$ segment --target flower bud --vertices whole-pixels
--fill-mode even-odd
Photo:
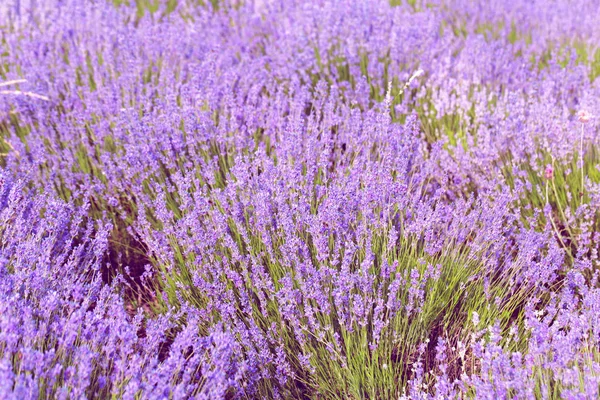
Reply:
[[[545,178],[549,180],[552,179],[553,175],[553,169],[551,165],[547,165],[545,169],[544,174]]]

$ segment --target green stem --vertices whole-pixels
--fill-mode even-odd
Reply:
[[[584,125],[582,122],[581,126],[580,155],[581,176],[581,188],[580,197],[583,197],[584,189],[584,170],[583,149],[584,129]]]

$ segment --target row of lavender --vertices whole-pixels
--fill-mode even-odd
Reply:
[[[398,398],[505,397],[526,398],[594,398],[600,390],[598,259],[600,187],[595,120],[580,110],[599,111],[600,12],[592,2],[468,2],[307,1],[208,2],[126,3],[29,0],[0,4],[0,308],[0,393],[6,398],[185,398]]]

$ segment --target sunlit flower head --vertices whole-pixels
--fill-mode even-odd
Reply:
[[[580,110],[577,114],[578,121],[585,124],[586,123],[592,118],[592,116],[588,111],[584,110]]]

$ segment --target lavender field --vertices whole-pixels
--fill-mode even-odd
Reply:
[[[600,2],[589,0],[0,0],[0,399],[600,399],[600,147]]]

